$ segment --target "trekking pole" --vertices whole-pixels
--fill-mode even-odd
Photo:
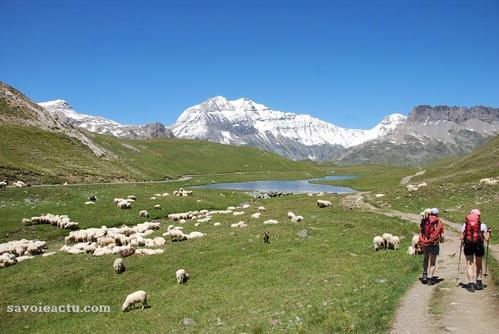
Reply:
[[[487,240],[486,254],[485,263],[485,271],[484,276],[485,278],[489,275],[487,273],[488,263],[489,246],[489,245],[491,230],[492,229],[488,228],[489,238],[489,240]]]
[[[463,245],[463,241],[461,241],[459,253],[459,258],[457,271],[456,276],[456,283],[457,283],[459,278],[459,274],[461,259],[462,249]]]

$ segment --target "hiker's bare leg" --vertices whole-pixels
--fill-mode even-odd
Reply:
[[[423,273],[427,273],[428,271],[428,266],[430,254],[427,247],[424,247],[424,251],[423,268]]]
[[[429,271],[429,277],[433,277],[435,272],[435,268],[437,255],[430,254],[430,258],[429,260],[430,264]]]
[[[467,272],[468,282],[473,283],[476,281],[476,276],[475,278],[476,271],[479,269],[475,269],[474,262],[474,255],[468,255],[466,256]]]
[[[476,279],[478,280],[482,280],[482,267],[483,257],[479,257],[477,256],[475,257],[476,265]]]

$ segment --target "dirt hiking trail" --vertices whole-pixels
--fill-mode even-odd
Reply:
[[[484,278],[485,289],[472,293],[467,291],[462,285],[467,283],[465,257],[462,253],[458,282],[456,279],[460,241],[458,233],[459,225],[449,221],[442,219],[445,225],[445,243],[441,244],[439,256],[437,262],[435,274],[441,281],[433,286],[423,285],[418,279],[403,298],[396,313],[390,333],[395,334],[430,333],[485,333],[490,334],[499,332],[499,294],[493,285],[491,278]],[[350,208],[362,209],[392,217],[397,217],[404,220],[419,224],[420,218],[418,214],[404,213],[396,210],[376,208],[363,200],[364,193],[358,193],[347,195],[343,200],[343,205]],[[490,255],[499,260],[499,248],[495,245],[490,245]],[[401,256],[409,256],[404,249],[400,249]],[[430,304],[434,304],[433,313]],[[421,263],[423,259],[420,255]]]

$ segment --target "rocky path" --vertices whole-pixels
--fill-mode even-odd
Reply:
[[[421,171],[418,171],[416,174],[408,176],[403,177],[400,182],[401,185],[405,185],[411,182],[411,179],[414,177],[422,175],[425,173],[425,170]]]
[[[466,268],[464,254],[462,255],[459,275],[456,281],[460,242],[458,234],[459,225],[449,221],[444,220],[446,227],[446,242],[441,245],[440,255],[437,260],[436,276],[441,280],[438,284],[431,286],[424,285],[417,281],[402,300],[395,317],[390,333],[394,334],[427,333],[499,333],[499,295],[490,278],[484,281],[485,285],[490,282],[491,286],[474,293],[469,292],[462,286],[466,283]],[[342,204],[348,207],[362,209],[392,217],[396,217],[419,224],[419,215],[402,212],[390,209],[379,209],[363,201],[363,192],[345,196]],[[499,248],[495,245],[490,245],[490,255],[499,260]],[[431,302],[436,304],[434,315],[430,310]],[[438,290],[438,296],[434,296]]]

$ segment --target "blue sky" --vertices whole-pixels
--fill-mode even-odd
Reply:
[[[160,121],[170,125],[185,108],[203,101],[211,96],[222,95],[231,99],[245,96],[279,110],[309,114],[345,127],[370,128],[385,115],[394,112],[407,113],[416,104],[485,105],[499,107],[499,0],[453,1],[368,1],[259,1],[188,1],[106,1],[96,0],[74,1],[16,1],[0,0],[0,79],[16,87],[37,102],[60,98],[68,100],[78,111],[107,117],[125,123]]]

